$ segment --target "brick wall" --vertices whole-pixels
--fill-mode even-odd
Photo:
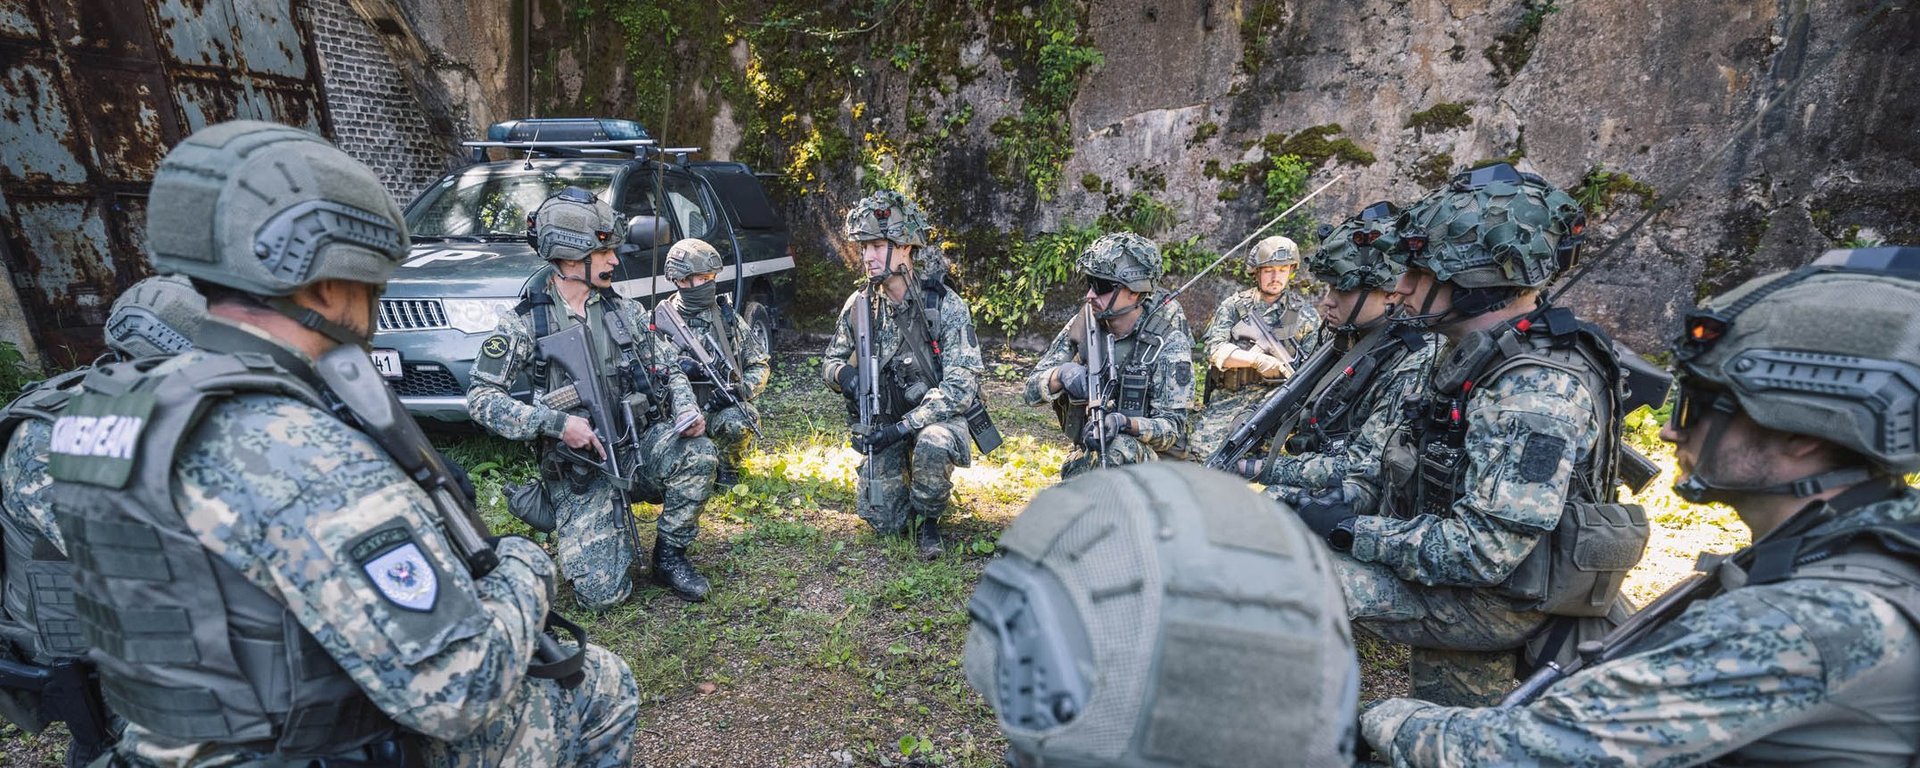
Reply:
[[[373,29],[345,0],[309,0],[305,4],[321,66],[322,84],[336,144],[377,172],[391,194],[403,205],[454,164],[429,128],[429,118]]]

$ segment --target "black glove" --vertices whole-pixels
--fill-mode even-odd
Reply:
[[[1295,507],[1296,512],[1309,529],[1317,536],[1325,538],[1344,520],[1354,516],[1351,502],[1346,498],[1344,489],[1336,489],[1323,493],[1309,496]]]
[[[715,412],[731,406],[736,402],[743,403],[747,400],[743,386],[739,384],[734,384],[724,388],[717,388],[709,398],[703,409],[709,412]],[[730,392],[733,398],[727,397]]]
[[[836,373],[836,382],[842,394],[850,399],[857,396],[858,367],[854,365],[843,365]]]
[[[436,451],[441,461],[456,485],[468,500],[477,504],[476,491],[468,471],[443,451]]]
[[[1104,450],[1106,446],[1101,439],[1103,430],[1105,438],[1109,439],[1124,432],[1131,422],[1130,418],[1122,413],[1107,413],[1099,421],[1087,424],[1082,436],[1082,443],[1090,450]],[[1100,429],[1104,424],[1104,430]]]
[[[870,455],[883,450],[904,439],[912,430],[901,420],[876,429],[865,435],[855,434],[850,440],[855,450],[865,455]]]
[[[690,358],[686,357],[680,357],[678,361],[682,373],[689,378],[704,378],[699,369],[697,362]]]
[[[1061,364],[1057,369],[1058,378],[1063,390],[1070,399],[1083,401],[1088,398],[1087,373],[1086,367],[1073,361]]]

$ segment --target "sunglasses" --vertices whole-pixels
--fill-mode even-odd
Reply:
[[[1105,295],[1113,292],[1121,287],[1125,284],[1119,282],[1097,277],[1089,276],[1087,279],[1087,287],[1094,295]]]
[[[1702,423],[1708,414],[1716,411],[1731,414],[1738,407],[1733,397],[1724,389],[1710,385],[1688,376],[1675,377],[1671,398],[1673,404],[1669,419],[1670,426],[1676,431],[1690,430]]]

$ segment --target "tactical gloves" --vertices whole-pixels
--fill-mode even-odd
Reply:
[[[855,434],[850,441],[856,451],[868,455],[881,451],[904,439],[912,431],[903,421],[899,421],[880,427],[865,435]]]
[[[1227,347],[1216,353],[1213,357],[1214,366],[1221,370],[1244,367],[1256,369],[1263,378],[1271,379],[1291,375],[1291,370],[1287,363],[1274,356],[1253,350],[1249,350]]]
[[[1090,450],[1102,450],[1106,447],[1105,440],[1109,440],[1116,435],[1123,434],[1131,425],[1131,418],[1122,413],[1107,413],[1099,420],[1088,424],[1082,435],[1082,443]]]
[[[1352,546],[1354,512],[1343,487],[1308,496],[1295,506],[1295,511],[1309,530],[1326,541],[1335,551],[1347,551]]]
[[[1088,399],[1088,371],[1084,365],[1074,362],[1067,362],[1059,366],[1056,370],[1057,377],[1064,393],[1072,400],[1084,401]]]
[[[841,393],[849,398],[857,397],[857,389],[858,369],[856,365],[844,364],[835,372],[835,381]]]

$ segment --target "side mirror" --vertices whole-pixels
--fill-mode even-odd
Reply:
[[[663,217],[651,215],[637,215],[630,218],[628,222],[625,244],[619,251],[622,255],[671,244],[672,238],[670,223]]]

